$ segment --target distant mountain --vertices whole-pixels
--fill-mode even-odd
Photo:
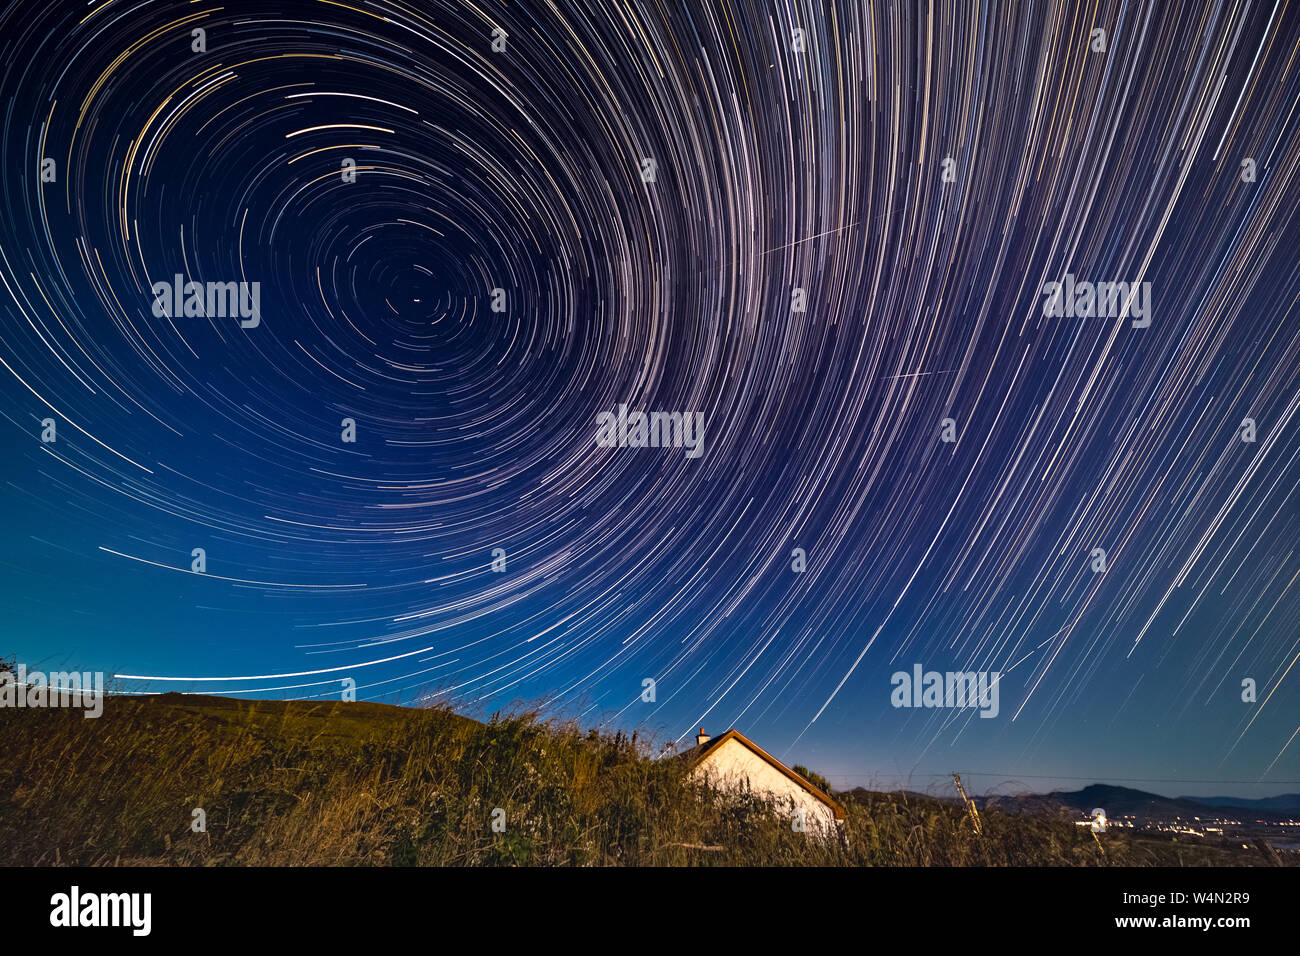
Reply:
[[[1055,791],[1043,794],[987,798],[988,805],[1003,809],[1025,812],[1067,812],[1085,817],[1095,808],[1101,808],[1112,818],[1129,815],[1144,818],[1169,818],[1194,815],[1204,811],[1204,806],[1189,804],[1156,794],[1130,788],[1100,784],[1094,784],[1077,791]]]
[[[1047,812],[1078,814],[1085,817],[1095,808],[1102,808],[1111,819],[1127,816],[1143,819],[1169,820],[1176,817],[1189,818],[1206,815],[1216,810],[1239,814],[1244,809],[1268,818],[1290,818],[1300,815],[1300,795],[1286,795],[1260,800],[1249,800],[1238,798],[1172,798],[1131,788],[1099,784],[1094,784],[1077,791],[1055,791],[1045,794],[983,798],[980,804],[1012,812]]]
[[[1132,816],[1168,819],[1177,816],[1187,817],[1199,815],[1207,809],[1207,805],[1193,803],[1131,788],[1099,784],[1093,784],[1079,791],[1071,792],[1055,792],[1051,795],[1067,806],[1086,815],[1094,808],[1103,808],[1109,817]]]
[[[1228,807],[1284,813],[1300,813],[1300,794],[1283,794],[1273,797],[1258,799],[1250,799],[1230,797],[1179,797],[1178,800],[1216,807]]]

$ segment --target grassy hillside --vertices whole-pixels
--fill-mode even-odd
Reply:
[[[1271,861],[1264,852],[1192,847],[1122,834],[1104,834],[1102,851],[1087,830],[1058,819],[985,812],[981,837],[960,805],[930,798],[859,791],[837,795],[849,812],[841,843],[824,843],[797,832],[764,801],[712,792],[689,781],[679,760],[652,759],[650,746],[635,736],[604,735],[522,714],[479,723],[443,709],[415,710],[368,703],[255,702],[171,694],[145,698],[110,698],[99,720],[62,710],[7,710],[0,719],[0,864],[379,865],[1024,865],[1263,864]],[[191,832],[192,809],[206,810],[207,833]],[[505,810],[505,833],[492,832],[495,808]]]

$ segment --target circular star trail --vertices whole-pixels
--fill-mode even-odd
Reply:
[[[870,7],[858,3],[470,4],[450,2],[14,3],[3,13],[0,411],[6,449],[4,594],[18,648],[115,670],[126,690],[330,697],[350,678],[362,699],[448,699],[491,708],[526,698],[602,720],[684,735],[702,723],[822,754],[823,768],[908,767],[958,745],[977,762],[1042,766],[1066,751],[1112,769],[1162,750],[1160,768],[1278,778],[1296,770],[1300,410],[1299,21],[1283,4]],[[1001,674],[1001,713],[892,708],[889,674],[915,665]],[[1066,279],[1151,285],[1150,321],[1045,314],[1043,286]],[[596,417],[620,409],[702,415],[702,449],[601,447]],[[158,314],[155,287],[182,282],[256,284],[259,316]],[[1242,704],[1244,678],[1258,682],[1258,702]]]

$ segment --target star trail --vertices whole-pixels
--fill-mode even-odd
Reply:
[[[319,699],[354,680],[358,700],[453,701],[487,711],[526,700],[606,726],[652,728],[666,740],[731,727],[846,784],[963,769],[1056,776],[1241,781],[1240,792],[1267,794],[1300,777],[1300,183],[1300,16],[1286,3],[919,4],[715,2],[41,2],[21,0],[1,12],[0,446],[3,450],[2,652],[116,673],[119,689]],[[917,666],[999,673],[1000,711],[891,707],[890,674]],[[1067,280],[1150,288],[1149,318],[1048,308],[1044,288]],[[699,416],[701,446],[627,440],[629,413]],[[620,416],[620,440],[597,440],[603,415]]]

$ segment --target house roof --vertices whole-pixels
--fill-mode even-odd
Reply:
[[[846,819],[846,812],[842,806],[819,788],[768,753],[733,727],[721,735],[713,738],[701,745],[697,745],[676,755],[693,768],[728,740],[734,740],[768,763],[800,787],[831,808],[837,821]]]

